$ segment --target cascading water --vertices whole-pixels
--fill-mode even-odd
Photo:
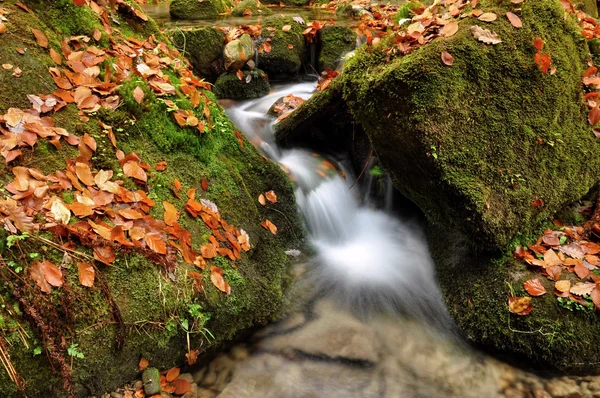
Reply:
[[[439,330],[454,333],[454,325],[445,308],[435,279],[432,260],[420,228],[414,223],[399,220],[390,214],[392,188],[389,178],[383,179],[385,190],[383,204],[388,212],[372,207],[373,203],[368,199],[372,183],[368,176],[362,194],[357,183],[350,189],[354,178],[349,170],[344,170],[345,180],[332,166],[328,160],[302,149],[282,150],[276,146],[274,139],[274,119],[267,115],[267,110],[280,97],[291,94],[304,98],[309,98],[315,88],[315,83],[301,83],[279,87],[266,97],[228,106],[227,112],[246,137],[267,156],[283,165],[296,185],[296,196],[299,207],[305,219],[317,255],[308,277],[311,285],[320,291],[331,295],[354,312],[364,317],[376,313],[405,313],[434,325]]]

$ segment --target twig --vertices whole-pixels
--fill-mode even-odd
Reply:
[[[354,186],[360,179],[366,170],[374,154],[374,150],[372,147],[371,150],[363,168],[361,172],[357,178],[354,182],[350,187],[349,190],[351,190]]]

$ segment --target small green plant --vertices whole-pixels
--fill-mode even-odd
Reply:
[[[9,261],[8,260],[7,265],[12,268],[15,273],[19,273],[21,272],[23,268],[14,261]]]
[[[572,300],[568,298],[558,297],[557,300],[560,306],[568,310],[574,312],[572,311],[593,312],[594,310],[594,305],[589,295],[584,296],[585,302],[585,306],[576,301]]]
[[[9,235],[6,239],[7,247],[10,248],[15,245],[19,241],[27,239],[29,236],[29,234],[28,233],[24,233],[21,235]]]
[[[384,173],[381,167],[377,165],[370,169],[369,172],[373,177],[380,178],[384,175]]]
[[[40,346],[36,346],[33,350],[33,355],[34,357],[40,355],[42,352],[42,347]]]
[[[78,344],[72,344],[68,347],[67,351],[68,355],[75,358],[82,359],[84,358],[84,354],[79,350]]]
[[[36,259],[39,258],[40,254],[39,256],[39,253],[33,252],[35,253],[29,253],[29,257],[32,259]]]
[[[188,311],[190,315],[194,318],[198,318],[202,317],[201,306],[200,304],[189,304],[188,307]]]

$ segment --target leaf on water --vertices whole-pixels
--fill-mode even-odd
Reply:
[[[258,198],[259,203],[263,206],[267,205],[266,204],[265,196],[261,193]]]
[[[179,215],[176,208],[173,205],[166,201],[163,201],[163,206],[165,210],[164,216],[164,220],[167,225],[170,226],[174,226],[177,222],[179,218]]]
[[[535,279],[529,280],[523,283],[524,288],[527,292],[529,294],[533,296],[540,296],[546,293],[546,291],[544,287],[537,278]]]
[[[276,225],[271,222],[270,220],[266,219],[265,221],[261,223],[261,226],[272,233],[274,235],[276,235],[277,231],[277,229]]]
[[[593,293],[591,292],[595,289],[596,285],[595,283],[577,283],[569,290],[572,294],[580,296],[584,296]]]
[[[45,279],[51,285],[55,287],[61,287],[63,284],[63,277],[62,273],[58,267],[54,264],[49,261],[42,261],[42,265]]]
[[[487,29],[482,28],[479,26],[475,25],[470,28],[471,32],[475,39],[487,44],[493,45],[497,44],[502,43],[502,41],[499,35]]]
[[[78,263],[78,274],[80,283],[84,286],[89,287],[93,287],[95,279],[95,273],[94,269],[92,265],[88,263]]]
[[[448,23],[441,28],[439,32],[442,37],[450,37],[457,33],[459,26],[457,22],[453,21]]]
[[[560,280],[555,282],[555,289],[558,291],[562,293],[569,292],[569,291],[571,287],[571,282],[568,280]]]
[[[516,28],[521,28],[522,26],[522,22],[519,16],[511,12],[507,12],[506,15],[507,18],[512,25]]]
[[[277,203],[277,196],[273,190],[271,190],[265,193],[265,195],[267,200],[272,203]]]
[[[144,93],[142,89],[138,86],[134,89],[133,93],[133,97],[135,101],[139,104],[140,104],[143,102],[144,98]]]
[[[531,302],[531,297],[509,297],[508,300],[509,311],[518,315],[523,315],[521,316],[528,315],[533,309]]]
[[[448,66],[452,66],[454,61],[454,57],[449,53],[445,51],[444,50],[441,54],[441,58],[443,63]]]
[[[51,285],[46,281],[44,274],[44,268],[42,262],[36,261],[31,264],[30,271],[30,276],[36,283],[44,293],[50,293],[52,289]]]
[[[166,381],[170,383],[178,377],[180,373],[180,368],[175,367],[170,369],[169,369],[166,374]]]
[[[211,281],[216,288],[225,293],[229,295],[231,292],[231,288],[229,284],[224,280],[223,275],[223,271],[220,267],[211,266],[211,273],[210,277]]]
[[[31,30],[35,37],[36,41],[38,45],[44,48],[48,47],[49,42],[45,34],[41,31],[37,29],[32,28]]]

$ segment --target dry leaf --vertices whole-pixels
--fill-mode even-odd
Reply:
[[[88,287],[93,287],[95,278],[95,271],[92,265],[87,263],[77,263],[78,269],[79,280],[82,285]]]
[[[577,283],[569,290],[572,294],[580,296],[584,296],[593,293],[591,292],[595,289],[596,285],[595,283]]]
[[[492,22],[496,20],[497,19],[497,15],[493,13],[489,12],[488,12],[480,15],[478,19],[485,22]]]
[[[44,293],[50,293],[52,289],[50,285],[46,280],[44,274],[44,268],[42,262],[36,261],[31,264],[30,271],[30,276],[36,283]]]
[[[264,228],[268,230],[274,235],[276,235],[277,231],[277,227],[269,220],[267,219],[260,225]]]
[[[537,278],[530,280],[526,281],[523,285],[528,294],[532,295],[533,296],[540,296],[546,293],[546,291],[544,287]]]
[[[516,28],[521,28],[522,26],[522,22],[520,18],[515,14],[511,12],[507,12],[506,15],[507,18],[512,25]]]
[[[527,315],[531,312],[533,308],[531,305],[531,297],[509,297],[508,301],[509,307],[509,311],[518,315]]]
[[[186,380],[184,379],[176,379],[171,382],[171,386],[175,387],[174,392],[177,395],[183,395],[188,392],[192,390],[191,384]]]
[[[458,30],[459,27],[457,22],[453,21],[452,21],[442,27],[439,32],[442,37],[450,37],[454,35]]]
[[[45,34],[41,31],[37,29],[32,28],[31,30],[35,37],[37,44],[44,48],[47,48],[49,43],[47,38]]]
[[[139,370],[142,371],[146,369],[149,365],[149,361],[146,359],[142,357],[139,362],[138,365]]]
[[[259,203],[263,206],[267,205],[266,204],[265,196],[261,193],[258,198]]]
[[[208,243],[201,246],[200,251],[203,258],[210,259],[216,257],[217,253],[216,247],[213,243]]]
[[[162,254],[167,254],[167,249],[165,241],[161,233],[155,232],[151,232],[145,235],[145,241],[147,246],[152,250],[157,253]]]
[[[571,282],[568,280],[560,280],[555,282],[555,289],[558,291],[562,293],[569,292],[569,291],[571,287]]]
[[[133,93],[133,97],[135,101],[139,104],[141,104],[143,101],[144,97],[144,93],[142,89],[138,86],[134,89]]]
[[[166,374],[166,381],[170,383],[178,377],[180,373],[180,368],[175,367],[168,370]]]
[[[454,61],[454,57],[449,53],[445,51],[444,50],[441,54],[441,58],[443,63],[448,66],[452,66]]]
[[[179,218],[179,215],[176,208],[173,205],[166,201],[163,201],[163,206],[165,210],[164,216],[164,220],[167,225],[170,226],[174,226],[177,222]]]
[[[281,30],[284,32],[287,32],[291,30],[291,25],[284,25]]]
[[[277,196],[273,190],[271,190],[265,193],[265,195],[267,200],[272,203],[277,203]]]
[[[194,365],[197,361],[199,353],[199,350],[193,350],[188,353],[186,353],[186,357],[188,361],[188,365]]]
[[[211,281],[215,287],[221,291],[227,294],[231,294],[231,289],[229,284],[224,280],[223,275],[223,271],[220,267],[211,266],[211,273],[210,277]]]
[[[58,267],[54,264],[48,261],[42,261],[42,265],[45,279],[51,285],[55,287],[61,287],[63,284],[63,277],[62,273]]]
[[[502,42],[501,38],[495,33],[487,29],[482,28],[479,26],[475,25],[471,27],[471,31],[475,39],[476,39],[484,43],[493,45],[498,44]]]

